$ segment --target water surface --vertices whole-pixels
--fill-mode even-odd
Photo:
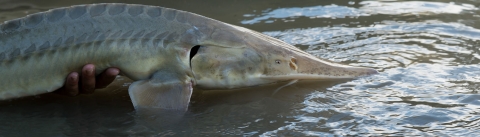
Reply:
[[[230,91],[205,91],[195,90],[189,110],[185,115],[179,115],[168,113],[144,115],[134,111],[127,93],[128,80],[121,77],[109,88],[91,95],[84,95],[72,98],[51,94],[0,102],[0,136],[160,136],[164,135],[183,136],[203,135],[216,136],[302,136],[353,135],[376,136],[396,135],[411,136],[415,135],[428,136],[479,136],[480,104],[478,90],[480,86],[480,57],[479,53],[480,27],[479,2],[467,0],[447,1],[443,0],[425,1],[317,1],[313,0],[297,1],[279,0],[259,1],[231,1],[213,0],[205,1],[91,0],[74,1],[48,0],[39,1],[29,0],[0,0],[0,21],[12,19],[52,8],[87,3],[117,2],[155,5],[193,12],[236,25],[246,27],[283,40],[319,57],[349,65],[375,68],[381,73],[374,76],[348,81],[314,81],[297,83],[275,92],[282,84]]]

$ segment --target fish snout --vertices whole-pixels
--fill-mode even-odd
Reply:
[[[298,59],[296,60],[296,64],[298,67],[297,72],[299,76],[298,78],[301,79],[348,79],[355,78],[377,74],[378,74],[378,71],[374,69],[370,68],[362,67],[355,67],[326,61],[316,58],[307,58],[309,57],[302,59]],[[304,76],[303,78],[300,76]]]

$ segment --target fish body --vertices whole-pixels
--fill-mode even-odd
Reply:
[[[178,10],[154,6],[130,4],[111,3],[107,4],[99,4],[79,5],[55,9],[4,22],[0,27],[0,100],[3,100],[52,92],[64,84],[66,76],[71,72],[79,72],[84,64],[95,64],[97,75],[109,67],[119,68],[124,75],[135,81],[129,88],[129,94],[136,109],[140,107],[185,110],[188,106],[193,87],[224,89],[244,87],[272,83],[279,81],[306,79],[326,79],[353,78],[377,73],[374,69],[346,66],[321,60],[282,41],[245,28],[225,23],[196,14]]]

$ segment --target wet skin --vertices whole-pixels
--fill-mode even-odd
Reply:
[[[0,59],[7,60],[0,64],[2,77],[17,77],[13,80],[5,80],[0,83],[0,99],[8,99],[47,93],[64,86],[59,92],[74,95],[81,93],[92,93],[95,88],[103,87],[112,81],[115,74],[122,70],[122,74],[134,81],[129,87],[129,95],[135,108],[148,108],[171,109],[186,111],[194,87],[209,89],[229,89],[247,87],[284,81],[306,79],[350,79],[379,73],[375,69],[349,66],[324,61],[287,43],[255,31],[221,22],[192,13],[154,6],[115,3],[113,4],[102,4],[80,5],[55,9],[9,21],[1,25],[0,50]],[[113,22],[140,19],[137,23],[129,22],[125,24]],[[27,36],[32,39],[21,43],[16,40]],[[93,74],[101,74],[103,70],[107,70],[104,75],[97,76],[98,83]],[[35,68],[40,73],[31,73],[30,68]],[[87,26],[81,23],[92,24],[94,28]],[[112,71],[106,69],[110,67],[118,68]],[[131,29],[134,24],[134,30],[128,31],[123,28]],[[112,30],[116,33],[107,36]],[[66,39],[64,34],[72,35]],[[92,64],[82,67],[86,62]],[[212,66],[219,68],[212,71]],[[149,29],[157,29],[146,33]],[[48,71],[54,69],[58,71]]]

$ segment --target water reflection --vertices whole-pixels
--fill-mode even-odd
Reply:
[[[283,8],[277,9],[270,11],[271,10],[262,11],[261,16],[253,14],[245,14],[244,17],[256,17],[250,20],[245,20],[241,22],[244,24],[250,24],[261,23],[263,20],[263,23],[273,23],[277,19],[282,20],[286,22],[290,21],[294,21],[294,18],[300,17],[321,18],[343,18],[347,16],[360,16],[361,14],[357,9],[349,7],[334,5],[328,5],[326,6],[303,7],[301,8]]]
[[[201,135],[206,136],[234,135],[241,136],[288,136],[367,135],[384,136],[388,135],[409,136],[476,136],[480,134],[478,128],[480,101],[478,90],[480,86],[480,57],[478,48],[480,32],[478,22],[478,2],[463,0],[454,2],[438,0],[433,1],[324,1],[294,2],[290,1],[230,2],[209,1],[205,2],[175,2],[157,3],[139,0],[135,2],[140,3],[159,5],[196,12],[220,20],[258,30],[266,34],[283,40],[322,58],[351,65],[377,68],[381,73],[377,75],[350,81],[303,81],[275,91],[286,83],[229,91],[195,91],[189,111],[185,114],[179,114],[147,112],[142,114],[134,111],[124,85],[128,80],[120,79],[109,89],[95,93],[97,95],[68,98],[55,95],[45,95],[6,102],[0,102],[0,123],[4,123],[0,128],[0,135],[25,136],[37,135],[50,136],[123,136],[127,135],[144,136],[160,136],[164,135],[187,136]],[[28,1],[28,6],[16,6],[12,9],[0,7],[0,20],[10,19],[22,16],[29,12],[34,12],[51,8],[35,1]],[[223,12],[212,12],[210,8],[195,6],[205,3],[219,4]],[[50,2],[65,6],[73,3]],[[227,11],[236,14],[223,14]]]
[[[438,2],[416,1],[404,1],[400,2],[396,1],[363,1],[359,4],[363,6],[359,9],[362,13],[373,14],[389,14],[393,15],[404,14],[422,14],[426,15],[431,14],[431,15],[436,14],[446,14],[444,13],[453,14],[458,14],[466,10],[478,10],[474,5],[465,3],[443,2]]]
[[[356,2],[350,1],[349,4],[353,6],[362,5],[358,8],[347,6],[341,6],[333,4],[309,7],[295,7],[289,8],[267,9],[260,12],[262,13],[252,14],[244,14],[244,17],[253,19],[241,21],[243,24],[272,23],[277,20],[281,20],[285,22],[295,21],[295,18],[301,17],[316,18],[333,18],[331,19],[364,16],[370,16],[378,14],[397,15],[405,14],[410,15],[417,15],[450,14],[458,14],[467,10],[478,10],[474,5],[464,3],[460,4],[439,2],[411,1],[398,2],[394,1],[366,1]]]

